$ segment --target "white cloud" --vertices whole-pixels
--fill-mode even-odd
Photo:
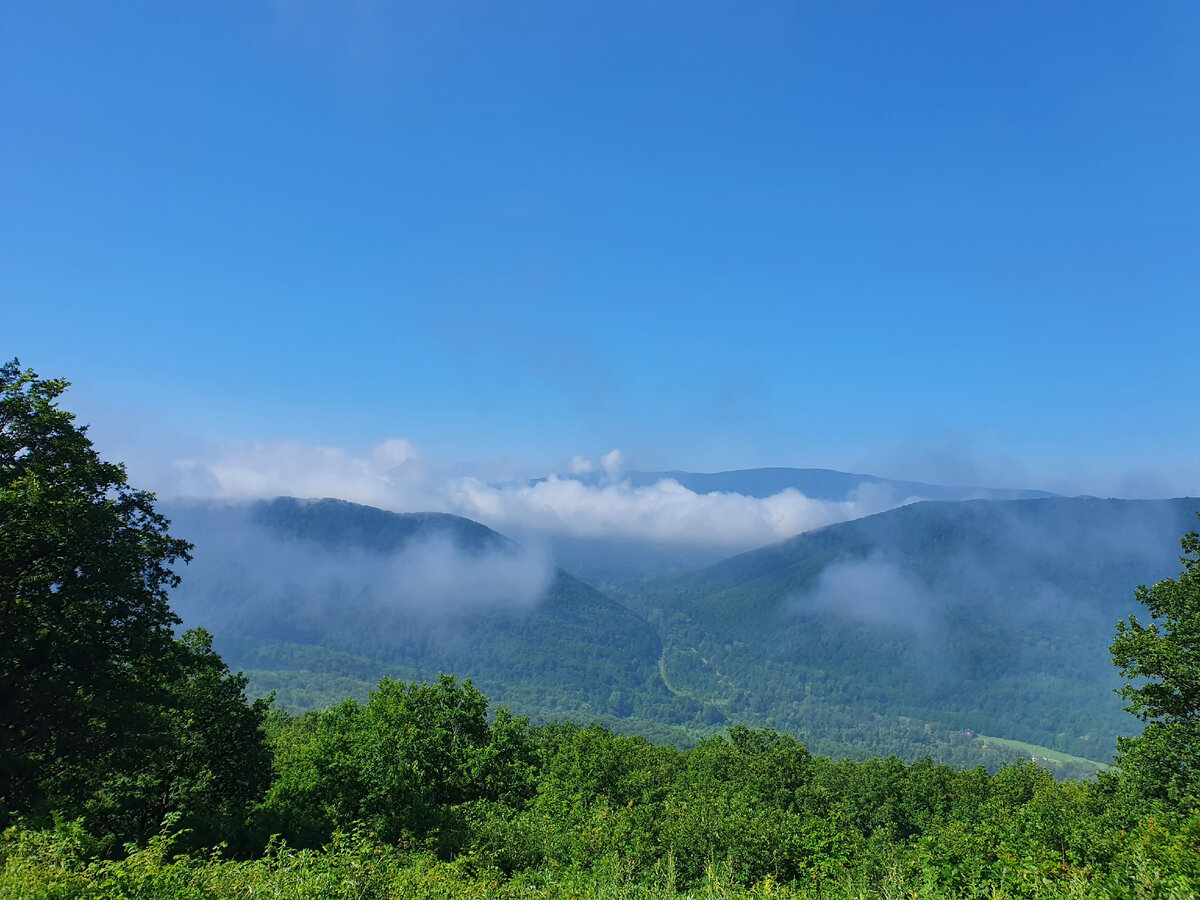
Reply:
[[[829,610],[868,621],[890,625],[903,625],[916,629],[927,627],[931,610],[928,592],[916,577],[906,571],[895,561],[876,553],[866,558],[837,560],[822,570],[814,587],[807,595],[790,598],[789,607],[794,612],[801,613],[813,610]]]
[[[618,479],[623,469],[624,464],[624,460],[623,456],[619,450],[614,448],[609,453],[602,457],[601,463],[604,470],[610,480],[614,480]]]
[[[396,438],[390,438],[372,448],[370,456],[373,465],[378,468],[393,468],[417,459],[417,453],[415,447],[407,440]]]
[[[751,547],[786,538],[801,532],[897,505],[880,497],[865,507],[857,499],[835,502],[814,500],[792,489],[761,499],[734,493],[696,494],[670,478],[649,486],[634,488],[624,482],[590,486],[574,479],[551,478],[537,483],[495,487],[474,479],[461,479],[450,486],[453,510],[503,530],[507,526],[523,530],[565,533],[578,537],[624,536],[656,541]]]
[[[304,497],[335,497],[361,503],[392,506],[403,499],[400,494],[407,481],[404,470],[418,462],[410,444],[401,440],[388,440],[360,456],[342,448],[315,446],[292,442],[256,443],[209,447],[204,457],[181,459],[173,462],[167,484],[159,487],[160,492],[170,495],[225,499],[243,499],[289,495]]]

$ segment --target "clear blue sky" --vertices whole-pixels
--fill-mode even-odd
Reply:
[[[518,458],[534,469],[618,446],[634,466],[709,470],[760,465],[868,467],[903,478],[978,474],[994,482],[1080,477],[1175,493],[1200,492],[1200,356],[1200,3],[529,3],[233,2],[190,4],[9,2],[0,7],[0,341],[4,355],[77,383],[81,403],[111,404],[213,441],[284,440],[360,448],[398,435],[437,459]]]

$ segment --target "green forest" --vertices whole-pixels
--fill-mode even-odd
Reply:
[[[12,362],[0,367],[0,811],[0,897],[9,898],[328,897],[889,897],[1193,897],[1200,894],[1200,534],[1184,535],[1181,573],[1147,587],[1128,586],[1142,611],[1112,623],[1109,659],[1130,724],[1116,741],[1115,765],[1086,778],[1058,778],[1008,745],[992,772],[964,751],[959,766],[894,757],[836,758],[813,751],[801,740],[802,712],[771,727],[730,714],[756,700],[738,679],[749,653],[730,644],[709,675],[702,591],[677,581],[646,593],[645,613],[697,642],[695,671],[667,658],[672,680],[658,679],[662,648],[628,612],[629,680],[663,685],[653,704],[673,705],[690,742],[624,734],[602,724],[529,718],[492,704],[472,679],[375,669],[345,653],[346,683],[376,681],[370,695],[295,714],[266,699],[248,699],[248,678],[231,670],[205,629],[185,630],[171,600],[192,547],[155,506],[154,496],[129,485],[123,465],[104,460],[58,400],[67,383],[44,379]],[[545,625],[569,636],[600,608],[625,609],[573,579],[555,588],[568,615]],[[644,710],[606,684],[601,700],[610,715]],[[748,555],[728,565],[761,567],[761,578],[781,578],[761,556]],[[1006,634],[991,619],[980,624],[986,640],[1002,648]],[[310,651],[275,644],[275,660]],[[1034,722],[1020,739],[1059,731]],[[691,616],[672,612],[671,603],[686,595]],[[747,641],[765,620],[745,617]],[[687,696],[706,681],[711,684],[702,701]]]
[[[275,693],[274,708],[296,713],[331,706],[350,696],[363,702],[381,677],[430,682],[446,671],[468,679],[490,699],[537,724],[550,721],[601,722],[615,731],[687,748],[738,723],[793,734],[818,754],[859,759],[895,755],[909,763],[928,757],[961,768],[989,768],[1030,755],[1056,760],[1059,777],[1088,776],[1111,762],[1118,736],[1131,736],[1136,726],[1116,693],[1122,682],[1107,653],[1115,623],[1138,610],[1131,585],[1155,583],[1178,570],[1177,538],[1193,526],[1200,498],[1142,501],[1057,498],[916,503],[830,526],[687,572],[645,566],[639,575],[598,589],[543,559],[544,592],[533,604],[504,600],[506,576],[458,579],[491,595],[468,601],[413,599],[411,571],[429,568],[430,547],[437,565],[477,572],[532,567],[520,546],[476,522],[457,516],[391,512],[339,500],[280,498],[237,504],[167,504],[173,528],[196,545],[184,582],[172,592],[172,605],[189,627],[204,627],[231,668],[245,672],[252,697]],[[594,542],[578,541],[575,559]]]

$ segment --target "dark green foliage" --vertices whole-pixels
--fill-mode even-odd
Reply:
[[[433,684],[404,683],[383,679],[364,706],[351,699],[325,712],[309,714],[277,739],[277,779],[264,805],[263,820],[301,846],[317,846],[329,840],[335,830],[363,821],[381,838],[394,843],[402,840],[450,852],[461,843],[463,806],[470,802],[485,801],[518,804],[532,793],[531,754],[525,722],[501,710],[490,724],[487,720],[488,700],[467,681],[460,685],[451,676],[442,676]]]
[[[1113,620],[1130,612],[1128,586],[1171,570],[1170,543],[1196,511],[1200,501],[1115,501],[1050,499],[1007,502],[920,503],[822,529],[626,595],[661,630],[666,674],[675,690],[720,709],[726,717],[797,734],[818,751],[861,758],[895,753],[911,761],[928,754],[957,765],[996,764],[976,745],[958,738],[966,729],[1030,742],[1105,763],[1130,725],[1111,692],[1120,684],[1105,654]],[[838,572],[851,574],[840,592],[826,587]]]
[[[211,636],[196,628],[175,642],[171,674],[155,704],[145,703],[138,727],[129,736],[131,765],[106,774],[82,808],[93,832],[112,837],[116,842],[131,841],[142,843],[158,832],[169,816],[188,833],[188,843],[207,847],[221,840],[239,840],[249,808],[260,799],[271,782],[271,754],[262,734],[268,701],[245,702],[246,678],[233,674],[211,647]]]
[[[123,465],[102,461],[72,414],[56,406],[66,381],[40,380],[13,361],[0,368],[0,804],[8,812],[33,812],[50,806],[80,808],[105,773],[131,766],[129,736],[142,728],[146,706],[162,700],[171,669],[173,626],[179,621],[170,609],[166,592],[179,581],[170,565],[188,557],[189,545],[167,534],[167,521],[153,510],[151,495],[128,486]]]
[[[202,630],[174,639],[173,628],[179,621],[168,604],[167,591],[179,583],[171,564],[189,559],[189,543],[169,536],[167,520],[153,509],[153,495],[129,487],[123,466],[102,460],[72,415],[56,406],[66,382],[41,380],[13,362],[0,368],[0,812],[40,819],[55,815],[81,818],[107,849],[148,838],[171,816],[203,843],[239,830],[249,807],[261,796],[270,776],[270,758],[261,729],[266,703],[246,704],[245,679],[231,674]]]
[[[1126,708],[1147,724],[1141,736],[1119,740],[1118,764],[1137,789],[1147,797],[1164,800],[1176,806],[1196,806],[1200,797],[1200,534],[1192,530],[1182,540],[1184,570],[1177,578],[1160,581],[1149,588],[1140,585],[1135,594],[1153,618],[1145,625],[1132,615],[1117,624],[1117,635],[1111,646],[1113,660],[1126,678],[1134,679],[1119,691],[1129,703]]]

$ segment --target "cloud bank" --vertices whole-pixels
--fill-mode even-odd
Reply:
[[[765,499],[724,492],[695,493],[671,479],[635,488],[622,478],[623,456],[615,449],[597,460],[574,456],[563,475],[497,484],[472,475],[450,475],[423,460],[410,442],[393,438],[362,452],[290,442],[217,445],[158,467],[151,485],[165,497],[217,500],[244,500],[277,496],[334,497],[399,512],[436,511],[466,516],[505,533],[565,535],[583,538],[602,537],[712,546],[732,550],[752,548],[829,524],[883,511],[915,498],[896,497],[883,488],[867,484],[841,501],[816,500],[790,488]]]
[[[495,486],[470,478],[460,479],[447,486],[454,511],[496,527],[567,534],[577,537],[633,537],[652,541],[750,547],[783,539],[804,531],[889,508],[897,503],[881,494],[837,502],[814,500],[791,488],[764,499],[723,492],[697,494],[670,478],[636,489],[623,481],[592,485],[573,478],[552,477],[537,483]]]

